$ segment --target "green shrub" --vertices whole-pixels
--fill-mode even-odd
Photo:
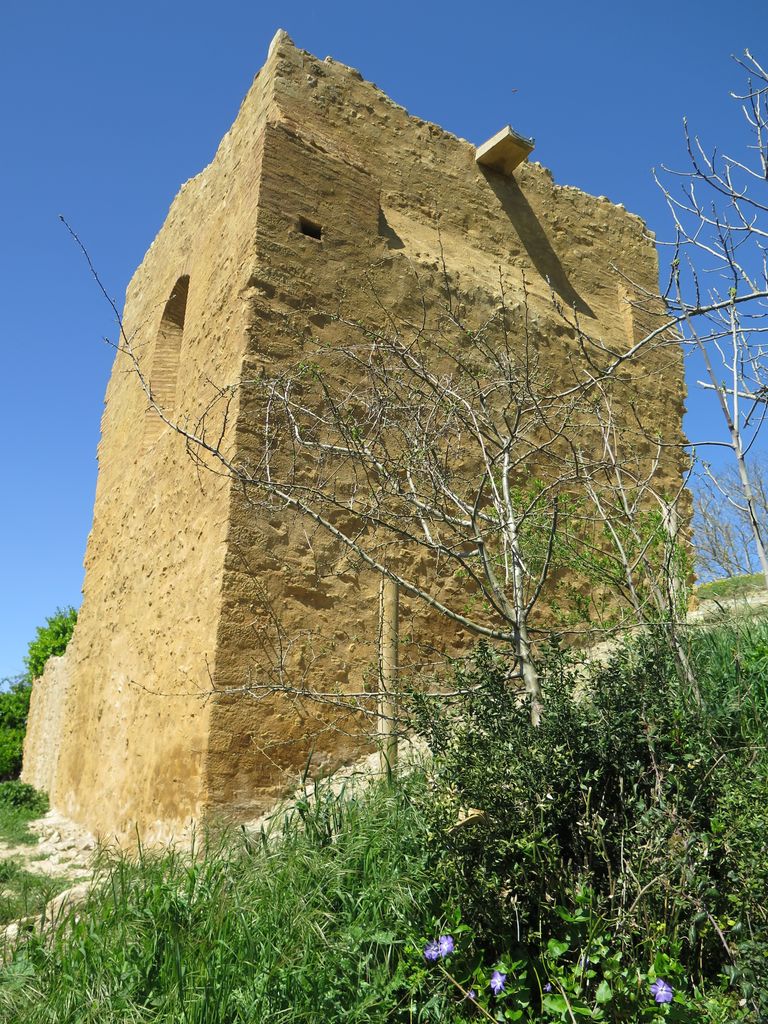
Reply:
[[[0,693],[0,729],[25,729],[28,714],[31,690],[31,685],[24,676],[11,680],[7,689]]]
[[[0,693],[0,781],[16,778],[21,770],[23,741],[25,733],[31,690],[31,684],[23,677],[13,682],[9,690]]]
[[[0,782],[0,806],[28,811],[34,814],[44,814],[48,809],[48,797],[29,784],[16,780],[12,781]]]
[[[639,978],[652,979],[655,964],[661,963],[681,998],[702,1006],[707,991],[747,1001],[742,1014],[768,1011],[768,995],[759,981],[767,953],[768,871],[760,837],[765,830],[766,778],[765,732],[761,744],[745,741],[738,705],[721,706],[713,679],[706,690],[714,709],[698,706],[681,687],[664,638],[649,637],[620,647],[607,665],[587,673],[553,650],[544,667],[546,711],[539,729],[531,727],[525,699],[509,683],[509,664],[486,647],[480,647],[471,666],[458,670],[455,688],[467,694],[449,714],[434,711],[428,700],[416,701],[418,723],[435,756],[432,787],[422,807],[432,835],[434,865],[448,903],[457,906],[472,933],[474,953],[487,965],[503,958],[525,964],[527,1005],[546,1013],[544,993],[534,978],[553,978],[580,1012],[619,1022],[648,1019],[634,1005]],[[453,828],[467,808],[479,808],[485,815],[467,828]],[[612,999],[602,1007],[589,1002],[603,981],[611,988]],[[577,966],[589,958],[591,978]],[[726,976],[735,995],[724,990]]]
[[[87,904],[53,937],[20,943],[0,969],[0,1018],[12,1024],[94,1024],[115,1019],[162,1024],[245,1024],[250,1021],[453,1024],[484,1019],[540,1024],[588,1019],[609,1024],[758,1024],[768,1018],[764,978],[768,951],[767,687],[768,624],[753,623],[691,636],[689,655],[703,699],[700,705],[681,688],[663,636],[623,646],[606,666],[588,671],[553,650],[542,667],[547,706],[541,728],[532,729],[524,697],[510,686],[509,663],[486,647],[457,676],[457,702],[414,697],[414,718],[435,754],[430,774],[372,788],[359,798],[336,796],[321,786],[312,800],[301,800],[283,831],[268,838],[237,833],[209,838],[203,853],[108,859]],[[0,789],[0,820],[6,803],[35,803],[19,785]],[[464,828],[453,827],[471,806],[484,812]],[[432,951],[450,936],[453,949],[432,960]],[[505,989],[493,992],[494,971],[505,976]],[[655,1002],[662,987],[672,1001]]]
[[[1,728],[0,733],[0,781],[16,779],[21,771],[22,765],[23,744],[25,731],[21,729]]]
[[[52,656],[58,656],[63,654],[72,635],[77,619],[77,611],[71,607],[63,609],[57,609],[53,616],[48,618],[45,625],[37,628],[35,638],[29,645],[25,663],[29,676],[33,680],[41,676],[48,658]]]

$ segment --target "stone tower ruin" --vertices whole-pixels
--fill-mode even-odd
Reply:
[[[161,406],[177,421],[194,425],[210,397],[210,384],[231,385],[291,357],[301,334],[313,331],[338,300],[340,281],[356,299],[360,319],[378,316],[373,297],[353,287],[373,263],[385,266],[386,302],[403,302],[416,267],[425,304],[437,303],[447,273],[470,314],[493,304],[501,268],[526,284],[532,314],[552,321],[553,345],[563,338],[552,311],[552,298],[583,316],[617,349],[648,328],[628,304],[627,279],[654,294],[658,275],[655,249],[640,219],[605,200],[554,183],[547,169],[527,161],[527,144],[506,130],[481,149],[411,115],[349,67],[302,52],[281,31],[209,167],[183,185],[127,291],[123,321]],[[310,627],[322,641],[310,670],[358,690],[374,656],[377,581],[371,573],[324,576],[318,569],[322,545],[267,517],[256,523],[231,479],[196,468],[181,437],[153,412],[137,379],[118,355],[106,394],[93,525],[87,544],[83,601],[75,633],[64,658],[52,659],[33,691],[22,778],[49,793],[52,806],[98,833],[124,835],[138,827],[145,839],[163,840],[218,808],[242,820],[255,817],[283,793],[311,754],[323,772],[355,757],[360,744],[342,730],[327,730],[322,711],[282,701],[252,702],[239,693],[255,669],[258,641],[270,633],[264,590],[290,633]],[[643,402],[650,417],[680,432],[684,391],[680,353],[671,350],[644,369]],[[463,637],[418,607],[407,607],[408,632],[452,649]],[[227,426],[235,446],[248,444],[249,408],[234,392]],[[625,278],[609,272],[619,253]],[[663,470],[679,482],[678,461]]]

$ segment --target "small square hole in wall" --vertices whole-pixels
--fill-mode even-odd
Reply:
[[[318,240],[322,240],[322,226],[304,217],[299,217],[299,229],[301,233],[307,236]]]

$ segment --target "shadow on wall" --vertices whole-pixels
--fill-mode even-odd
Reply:
[[[405,246],[401,238],[394,230],[389,223],[383,210],[379,209],[378,230],[380,236],[385,239],[386,244],[389,249],[399,250],[404,248]]]
[[[594,312],[575,290],[536,215],[515,179],[481,167],[483,175],[500,202],[502,209],[512,223],[537,271],[551,286],[560,298],[569,308],[574,309],[580,314],[595,318]]]

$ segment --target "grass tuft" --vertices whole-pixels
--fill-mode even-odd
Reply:
[[[12,922],[40,914],[48,902],[59,893],[71,885],[70,881],[61,877],[53,878],[28,871],[16,860],[12,858],[0,861],[0,928]]]
[[[17,780],[0,782],[0,840],[12,845],[21,844],[33,844],[39,839],[28,827],[28,823],[46,813],[49,808],[48,799],[46,795],[37,791],[31,786]]]

